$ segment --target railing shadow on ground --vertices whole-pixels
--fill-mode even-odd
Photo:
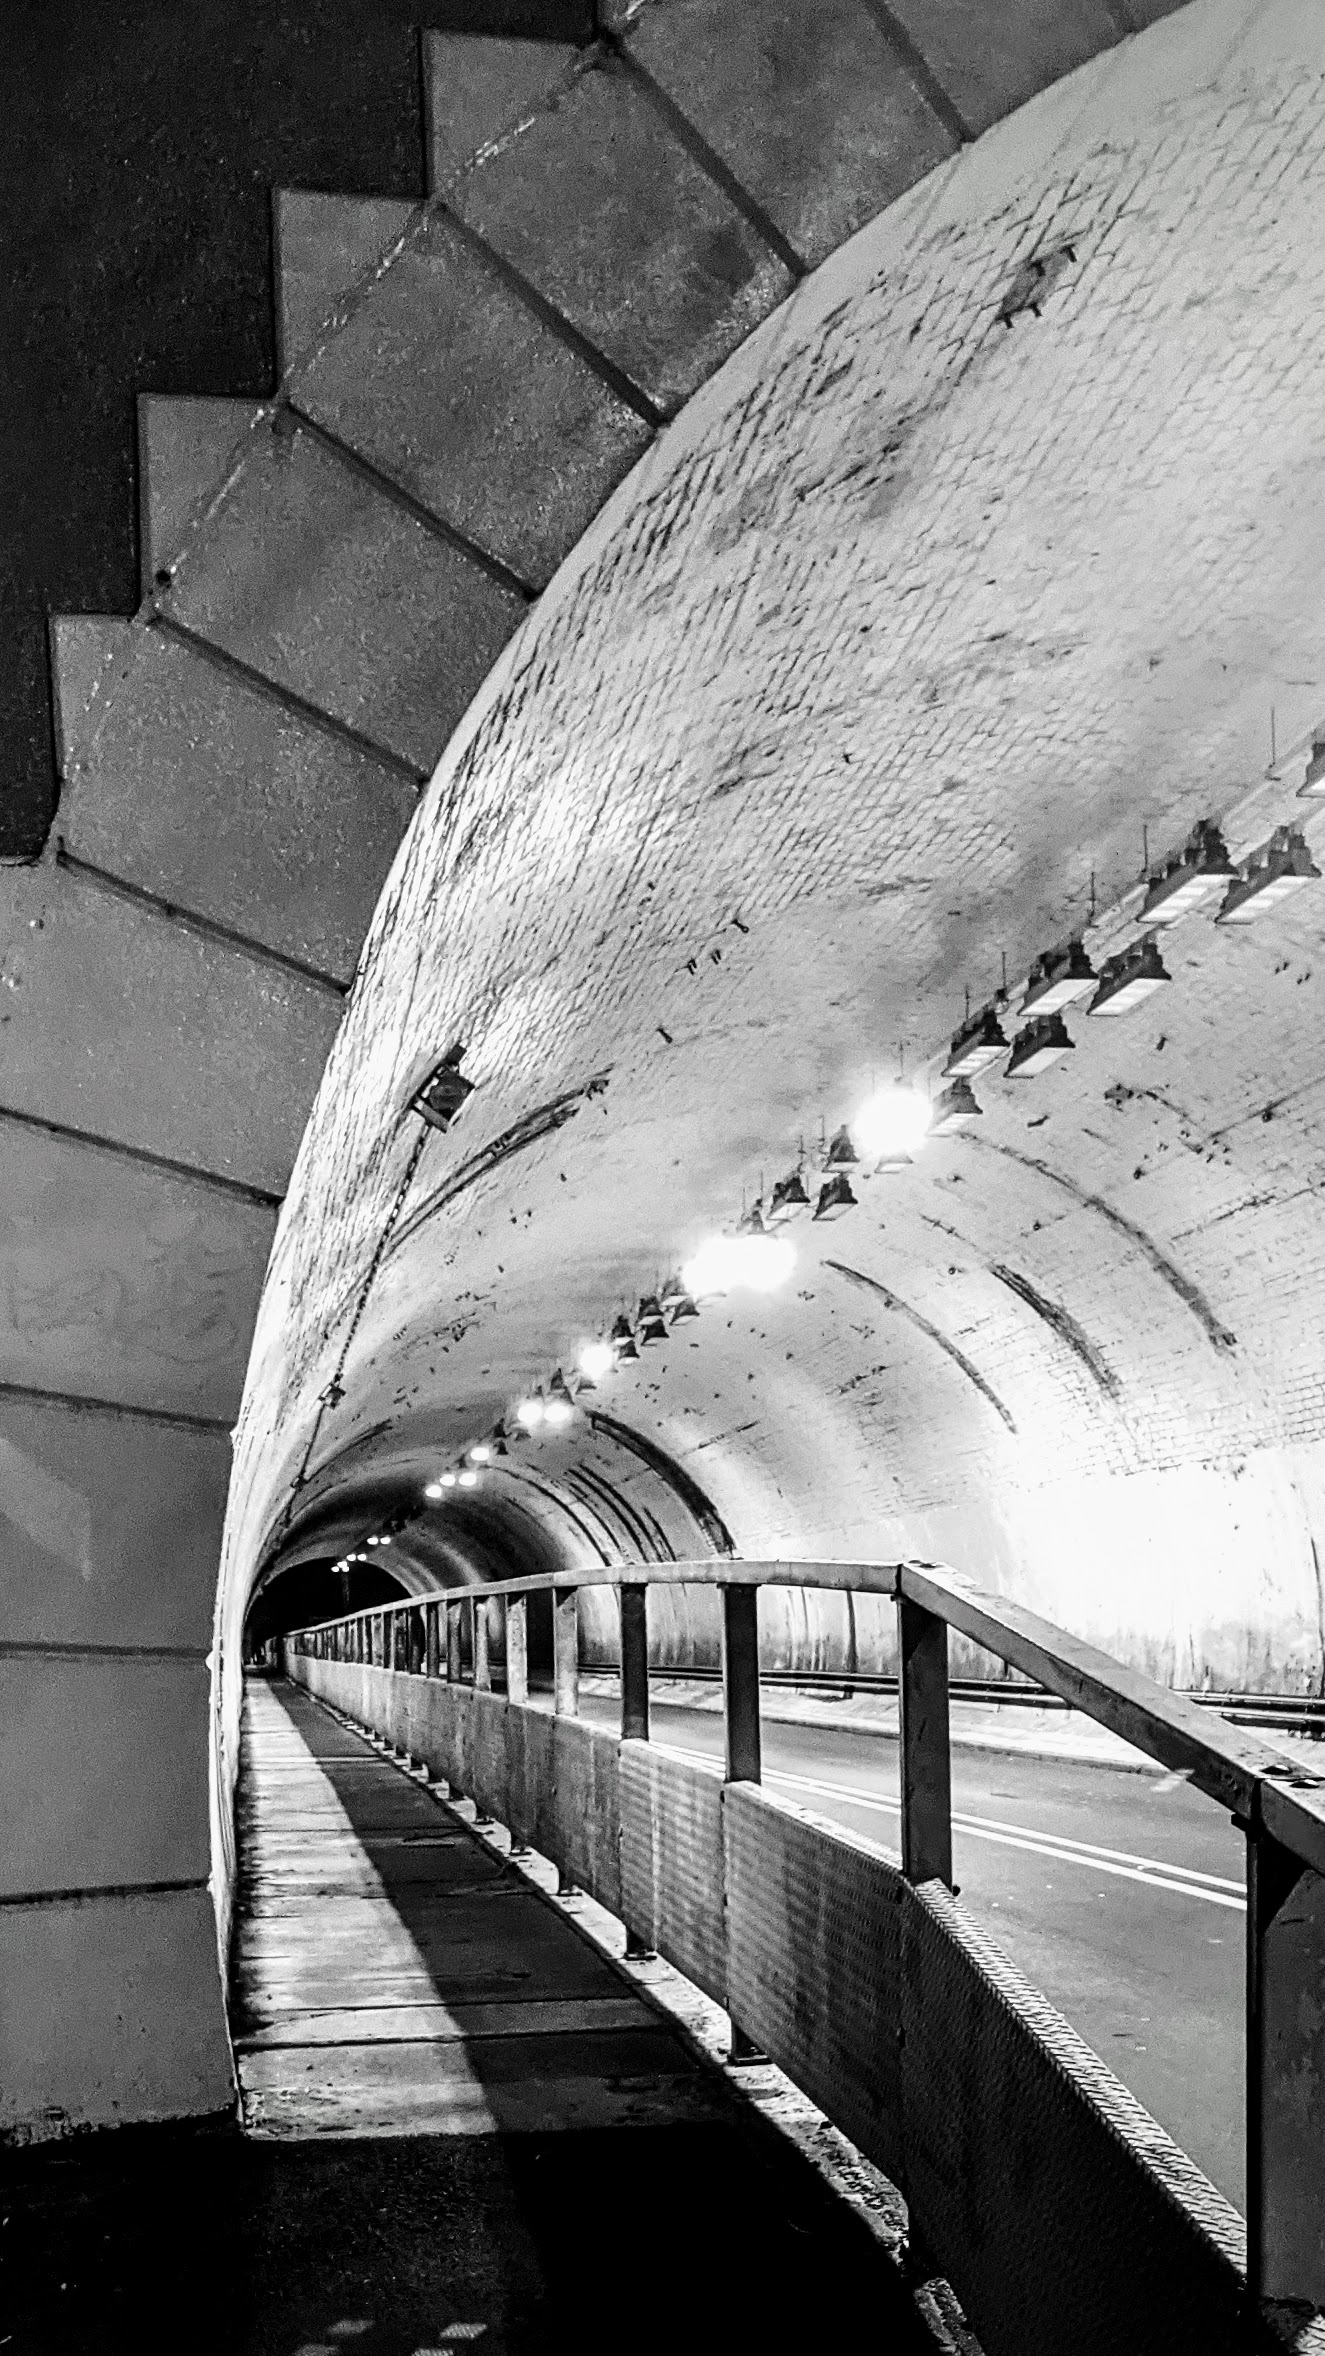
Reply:
[[[1325,1778],[952,1570],[926,1564],[747,1563],[721,1558],[469,1588],[328,1623],[288,1640],[287,1666],[298,1681],[416,1758],[546,1856],[731,2013],[734,2037],[762,2048],[906,2196],[916,2235],[953,2285],[990,2356],[1053,2356],[1057,2350],[1325,2348],[1325,2173],[1319,2164],[1325,2085]],[[947,1631],[953,1627],[1228,1807],[1247,1839],[1247,2223],[962,1909],[952,1892]],[[760,1789],[757,1589],[771,1583],[892,1594],[899,1613],[902,1793],[901,1858]],[[721,1589],[726,1769],[709,1771],[650,1743],[647,1593],[662,1581]],[[621,1738],[578,1719],[578,1589],[613,1586],[621,1596]],[[554,1711],[529,1707],[525,1630],[531,1593],[553,1594]],[[504,1616],[505,1695],[492,1691],[487,1632],[493,1600]]]

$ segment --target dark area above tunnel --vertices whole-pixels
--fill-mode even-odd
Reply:
[[[0,391],[0,486],[6,522],[0,573],[0,737],[7,755],[0,799],[0,859],[35,859],[45,840],[57,802],[46,623],[49,612],[130,612],[137,602],[136,394],[262,395],[272,387],[274,358],[270,193],[286,185],[412,198],[424,193],[424,155],[419,52],[421,29],[583,39],[592,13],[586,0],[318,0],[235,9],[221,0],[198,0],[187,9],[141,0],[108,14],[87,0],[5,12],[11,108],[0,172],[0,203],[9,226],[0,325],[6,365]]]
[[[299,1627],[342,1614],[400,1600],[407,1593],[403,1584],[384,1569],[353,1566],[340,1571],[330,1562],[301,1563],[271,1579],[256,1597],[245,1625],[246,1650],[254,1652],[269,1639]]]

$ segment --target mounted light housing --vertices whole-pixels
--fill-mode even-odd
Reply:
[[[847,1127],[844,1123],[829,1140],[824,1156],[823,1167],[827,1172],[856,1165],[860,1159]]]
[[[775,1225],[783,1223],[810,1207],[810,1199],[805,1187],[802,1173],[799,1167],[787,1176],[775,1183],[768,1206],[767,1223]]]
[[[430,1125],[442,1132],[447,1130],[475,1087],[475,1083],[464,1076],[459,1067],[467,1048],[462,1042],[454,1042],[410,1101],[409,1109],[417,1113]]]
[[[666,1339],[668,1329],[658,1296],[643,1296],[638,1305],[636,1331],[640,1344],[645,1345]]]
[[[959,1077],[940,1093],[934,1102],[930,1135],[939,1136],[957,1133],[984,1115],[967,1080]]]
[[[1090,1015],[1118,1016],[1129,1013],[1159,988],[1171,982],[1172,978],[1164,966],[1154,939],[1149,935],[1128,950],[1108,960],[1102,969],[1099,985],[1088,1009]]]
[[[612,1372],[615,1362],[615,1353],[610,1342],[595,1339],[583,1345],[578,1354],[577,1365],[582,1382],[589,1387],[593,1387]]]
[[[1074,940],[1066,951],[1046,953],[1039,958],[1029,979],[1021,1013],[1044,1016],[1059,1012],[1088,993],[1097,978],[1095,971],[1080,942]]]
[[[1213,899],[1236,874],[1221,832],[1213,821],[1204,820],[1197,823],[1182,854],[1168,862],[1161,872],[1152,876],[1142,912],[1142,920],[1151,925],[1168,924],[1195,913]]]
[[[1074,1045],[1060,1014],[1034,1018],[1016,1036],[1004,1077],[1008,1078],[1035,1076],[1048,1069],[1065,1054],[1074,1050]]]
[[[1299,790],[1300,797],[1325,797],[1325,737],[1313,737],[1311,755],[1306,768],[1303,783]]]
[[[1215,922],[1219,925],[1248,925],[1311,881],[1319,879],[1321,871],[1314,863],[1302,830],[1286,826],[1276,829],[1268,845],[1249,860],[1243,875],[1231,884]]]
[[[614,1361],[618,1363],[638,1360],[639,1351],[629,1319],[623,1311],[615,1320],[611,1332],[610,1340],[614,1355]]]
[[[932,1110],[929,1100],[912,1087],[897,1085],[879,1089],[854,1118],[853,1127],[864,1158],[879,1168],[895,1168],[909,1165],[914,1154],[931,1128]]]
[[[945,1078],[973,1078],[999,1060],[1009,1044],[994,1007],[988,1007],[969,1018],[953,1036],[949,1058],[942,1070]]]
[[[739,1235],[712,1237],[684,1265],[681,1272],[690,1297],[697,1302],[741,1288],[768,1293],[787,1280],[795,1263],[795,1249],[784,1235]]]
[[[821,1187],[813,1214],[815,1222],[838,1218],[857,1204],[857,1198],[844,1171],[838,1171],[829,1176]]]

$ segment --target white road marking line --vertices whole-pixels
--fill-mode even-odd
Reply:
[[[1246,1903],[1237,1883],[1228,1878],[1141,1857],[996,1820],[953,1811],[954,1830],[982,1840],[1127,1879],[1144,1885],[1244,1912]],[[898,1817],[901,1800],[780,1770],[767,1769],[764,1780],[797,1791],[843,1802],[866,1811]],[[683,1749],[679,1755],[710,1767],[716,1762],[707,1754]]]

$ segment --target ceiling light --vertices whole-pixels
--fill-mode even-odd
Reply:
[[[562,1428],[572,1420],[574,1411],[571,1401],[567,1398],[550,1398],[544,1408],[544,1422],[550,1428]]]
[[[834,1219],[856,1205],[857,1199],[844,1172],[836,1172],[826,1179],[820,1190],[813,1216],[816,1221]]]
[[[465,1488],[471,1488],[477,1485],[479,1480],[479,1475],[476,1470],[464,1469],[458,1476],[458,1485]]]
[[[389,1547],[392,1542],[390,1536],[384,1535],[378,1539],[379,1545],[383,1547]]]
[[[1102,969],[1099,985],[1087,1011],[1092,1015],[1118,1016],[1131,1011],[1159,987],[1170,982],[1171,977],[1164,966],[1153,937],[1149,937],[1106,962]]]
[[[543,1400],[537,1396],[531,1396],[522,1400],[517,1406],[515,1411],[518,1422],[528,1431],[536,1429],[544,1420],[545,1409]]]
[[[466,1050],[464,1043],[456,1042],[449,1049],[411,1100],[410,1108],[432,1126],[445,1132],[475,1086],[474,1082],[464,1077],[458,1068]]]
[[[588,1383],[595,1383],[612,1372],[615,1361],[615,1355],[610,1342],[595,1340],[584,1345],[579,1352],[577,1363],[581,1374]]]
[[[697,1304],[689,1292],[682,1289],[669,1304],[673,1326],[677,1322],[696,1318],[700,1314]]]
[[[1046,953],[1040,957],[1032,971],[1021,1010],[1023,1014],[1047,1015],[1060,1012],[1067,1006],[1088,993],[1096,978],[1095,971],[1080,942],[1074,940],[1066,951]]]
[[[1194,913],[1213,897],[1236,874],[1219,828],[1212,821],[1198,821],[1181,856],[1168,861],[1161,874],[1152,877],[1141,915],[1147,923],[1166,924]]]
[[[953,1036],[948,1060],[942,1070],[945,1078],[973,1078],[997,1061],[1009,1044],[993,1008],[989,1007],[969,1018]]]
[[[738,1289],[749,1289],[761,1292],[773,1291],[789,1277],[795,1262],[794,1248],[785,1237],[762,1234],[710,1238],[681,1270],[689,1294],[696,1300]]]
[[[934,1101],[930,1135],[938,1136],[956,1133],[983,1115],[968,1081],[958,1077]]]
[[[1017,1034],[1004,1077],[1034,1076],[1047,1069],[1074,1046],[1061,1016],[1057,1014],[1034,1019]]]
[[[638,1305],[636,1331],[639,1342],[644,1345],[665,1339],[667,1334],[667,1325],[658,1299],[655,1295],[642,1297]]]
[[[550,1398],[560,1398],[570,1403],[573,1399],[573,1394],[561,1368],[557,1367],[552,1376],[548,1389]]]
[[[493,1450],[489,1443],[482,1442],[476,1444],[467,1451],[470,1464],[481,1465],[486,1464],[491,1461]]]
[[[370,1535],[366,1542],[369,1547],[374,1547],[379,1545],[383,1542],[377,1535]]]
[[[444,1493],[442,1481],[435,1481],[425,1485],[424,1492],[425,1499],[434,1500],[441,1498]]]
[[[1216,923],[1246,925],[1312,880],[1319,878],[1321,871],[1315,865],[1301,829],[1286,827],[1277,828],[1268,845],[1249,860],[1243,876],[1232,882],[1216,919]]]
[[[828,1144],[824,1157],[823,1166],[827,1171],[854,1165],[858,1162],[859,1157],[847,1127],[843,1125],[834,1134]]]
[[[1306,768],[1303,784],[1299,790],[1302,796],[1325,796],[1325,737],[1313,738],[1310,759]]]
[[[931,1124],[931,1105],[915,1088],[893,1085],[879,1090],[853,1119],[854,1132],[867,1159],[895,1164],[909,1160],[928,1132]]]
[[[639,1353],[629,1319],[623,1311],[614,1322],[610,1338],[615,1358],[619,1362],[637,1360]]]
[[[781,1224],[809,1206],[810,1199],[805,1187],[802,1171],[798,1168],[774,1184],[767,1214],[767,1224]]]

